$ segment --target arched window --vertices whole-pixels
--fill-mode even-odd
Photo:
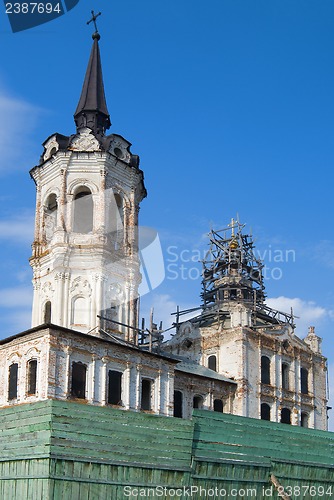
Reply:
[[[304,412],[301,413],[301,418],[300,425],[303,427],[308,428],[309,426],[309,417],[308,413]]]
[[[80,362],[73,362],[72,367],[71,391],[71,395],[73,398],[86,399],[86,378],[87,366]]]
[[[270,406],[266,403],[262,403],[261,406],[261,419],[270,421],[270,416],[271,410]]]
[[[111,370],[109,370],[108,375],[108,403],[111,404],[116,405],[120,405],[122,402],[122,372]]]
[[[266,356],[262,356],[261,359],[261,383],[266,384],[270,384],[270,359]]]
[[[32,395],[36,394],[37,384],[37,359],[33,359],[28,361],[27,368],[28,381],[27,390],[28,395]]]
[[[79,233],[87,234],[93,231],[93,201],[92,194],[89,188],[85,187],[81,187],[76,193],[74,197],[73,227],[73,231]]]
[[[282,363],[282,388],[288,390],[289,388],[289,365],[286,363]]]
[[[308,386],[308,370],[302,367],[300,372],[301,384],[301,393],[304,394],[308,394],[309,391]]]
[[[291,413],[290,409],[286,408],[283,408],[281,411],[281,423],[290,424],[291,424]]]
[[[14,363],[10,365],[9,370],[8,391],[8,400],[12,400],[17,398],[18,390],[18,363]]]
[[[72,324],[75,325],[84,326],[88,324],[89,312],[89,303],[87,299],[83,297],[79,296],[80,297],[75,297],[72,301]]]
[[[174,391],[174,417],[181,418],[183,417],[183,395],[181,391],[176,391],[178,390]]]
[[[223,413],[223,401],[219,399],[215,399],[214,402],[214,411],[217,412]]]
[[[52,309],[51,305],[51,301],[47,301],[44,306],[44,323],[51,323],[51,309]]]
[[[152,380],[147,379],[143,379],[142,381],[141,388],[141,408],[142,410],[146,410],[148,411],[152,409],[152,390],[153,384]]]
[[[201,409],[203,406],[203,400],[202,396],[194,396],[193,401],[193,408],[196,409]]]
[[[217,360],[215,355],[212,355],[208,357],[208,368],[214,371],[217,371]]]
[[[45,208],[45,217],[44,222],[46,241],[50,241],[53,235],[54,231],[56,227],[57,220],[57,198],[56,194],[52,193],[48,197],[46,201]]]

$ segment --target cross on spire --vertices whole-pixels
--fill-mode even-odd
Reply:
[[[93,10],[91,11],[92,17],[87,23],[88,26],[92,21],[94,24],[96,34],[97,32],[98,34],[98,30],[96,22],[97,17],[101,15],[101,12],[100,12],[96,14],[95,14]]]
[[[97,17],[102,13],[95,14],[92,10],[92,17],[86,24],[93,22],[96,30],[92,36],[94,40],[82,90],[79,102],[76,110],[74,116],[77,129],[84,127],[90,128],[95,135],[104,135],[105,131],[110,128],[111,124],[106,102],[102,74],[102,69],[99,46],[100,35],[97,30],[96,21]]]

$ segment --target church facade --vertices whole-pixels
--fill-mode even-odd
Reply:
[[[29,172],[36,185],[36,212],[35,235],[31,260],[34,292],[31,330],[0,341],[0,372],[3,383],[0,389],[0,407],[7,407],[49,400],[70,401],[96,406],[190,419],[194,408],[323,430],[327,430],[326,360],[321,352],[321,341],[312,327],[303,341],[294,334],[293,316],[266,307],[261,263],[254,255],[253,242],[240,223],[234,222],[224,231],[210,233],[211,250],[203,270],[203,289],[200,313],[184,323],[177,318],[175,336],[165,342],[152,342],[155,331],[146,336],[139,326],[139,286],[141,279],[138,251],[138,215],[140,204],[146,195],[143,172],[139,167],[139,158],[130,151],[131,144],[118,134],[106,135],[110,122],[104,91],[99,46],[99,33],[93,33],[93,45],[80,99],[75,115],[76,133],[71,136],[53,134],[45,141],[40,163]]]

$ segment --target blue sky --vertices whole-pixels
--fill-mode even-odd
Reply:
[[[99,18],[100,42],[108,107],[113,125],[109,132],[121,134],[133,144],[132,151],[140,155],[148,193],[140,212],[140,223],[158,230],[165,257],[166,277],[162,284],[142,300],[143,313],[147,315],[150,305],[154,304],[156,321],[163,319],[166,327],[177,304],[182,308],[199,305],[200,282],[196,260],[206,249],[206,234],[211,227],[222,228],[238,213],[241,221],[251,228],[268,270],[266,284],[270,305],[289,312],[291,305],[299,318],[296,333],[304,337],[309,325],[315,325],[334,376],[334,348],[331,340],[334,323],[334,238],[333,234],[334,94],[334,5],[332,1],[288,0],[210,0],[206,3],[192,0],[102,2],[81,0],[78,6],[62,17],[37,28],[13,34],[4,12],[0,13],[0,34],[3,46],[0,73],[0,117],[2,124],[0,143],[0,232],[1,278],[0,288],[1,338],[30,327],[31,274],[28,262],[33,229],[35,194],[29,171],[39,160],[42,142],[54,131],[69,135],[75,131],[73,116],[79,97],[91,46],[91,28],[86,25],[92,8],[103,13]],[[176,280],[174,259],[185,268]]]

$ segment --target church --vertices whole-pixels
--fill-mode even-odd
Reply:
[[[2,341],[1,354],[2,387],[0,394],[0,406],[14,405],[51,398],[82,400],[95,405],[114,405],[126,410],[147,411],[162,415],[191,418],[193,407],[325,430],[327,426],[326,361],[321,352],[321,341],[311,326],[303,341],[294,334],[293,316],[269,308],[266,304],[261,261],[255,256],[253,239],[245,233],[243,224],[233,221],[225,230],[209,233],[210,249],[203,270],[201,314],[183,322],[177,317],[175,336],[165,342],[152,332],[146,333],[139,328],[139,287],[141,279],[138,245],[138,215],[141,201],[146,197],[143,172],[139,166],[139,157],[131,152],[131,143],[117,134],[105,135],[111,124],[104,91],[99,44],[100,34],[96,31],[80,98],[74,115],[76,133],[69,137],[56,133],[46,139],[39,164],[30,170],[30,174],[36,186],[35,234],[30,262],[33,272],[33,288],[32,329]]]
[[[140,419],[148,425],[165,425],[188,432],[196,415],[204,425],[212,419],[217,422],[239,422],[236,416],[245,418],[243,425],[256,426],[260,441],[264,424],[267,433],[296,428],[297,438],[326,443],[324,434],[312,435],[313,430],[327,431],[327,362],[321,351],[321,340],[311,325],[304,340],[296,336],[293,315],[274,310],[266,305],[262,262],[256,257],[253,240],[240,222],[233,220],[223,231],[211,231],[209,235],[210,248],[203,266],[201,304],[192,318],[182,321],[182,312],[177,313],[174,336],[164,341],[161,330],[139,328],[139,288],[141,277],[138,247],[138,217],[140,204],[147,195],[138,155],[131,153],[131,142],[116,134],[106,135],[111,125],[104,89],[99,45],[100,35],[96,30],[81,95],[74,115],[76,130],[70,137],[55,132],[45,140],[40,162],[29,171],[36,187],[35,233],[30,262],[33,272],[32,328],[0,341],[0,416],[18,426],[34,411],[50,410],[52,415],[77,415],[79,426],[90,412],[96,422],[124,422],[131,426]],[[57,460],[77,447],[69,433],[57,438]],[[91,463],[95,445],[100,453],[96,463],[108,462],[96,442],[83,453]],[[170,437],[174,452],[179,445]],[[321,459],[330,467],[330,456]],[[235,460],[235,451],[227,453]],[[11,426],[14,435],[19,427]],[[91,433],[95,424],[90,419]],[[9,443],[3,441],[5,451]]]

